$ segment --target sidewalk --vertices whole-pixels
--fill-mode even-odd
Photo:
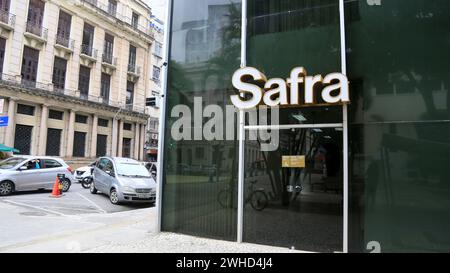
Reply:
[[[240,244],[233,242],[214,240],[170,233],[156,233],[156,208],[138,210],[106,214],[92,214],[73,217],[45,216],[24,216],[17,213],[16,218],[28,218],[29,224],[23,231],[29,231],[35,226],[35,233],[19,236],[21,227],[8,226],[7,236],[13,239],[3,241],[0,245],[0,252],[56,252],[60,253],[69,252],[82,252],[105,253],[117,252],[126,253],[168,253],[172,252],[195,253],[203,252],[207,253],[222,252],[232,253],[287,252],[297,252],[289,249],[244,243]],[[2,203],[1,210],[5,213],[14,213],[14,208]]]

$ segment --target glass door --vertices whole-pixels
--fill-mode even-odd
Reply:
[[[279,143],[277,148],[272,151],[261,151],[262,143],[256,140],[246,140],[245,145],[244,213],[244,241],[252,243],[271,245],[309,251],[329,252],[342,251],[343,205],[343,151],[342,127],[337,128],[308,128],[279,130]]]

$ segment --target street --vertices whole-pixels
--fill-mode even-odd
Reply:
[[[114,205],[110,203],[108,196],[100,193],[95,194],[91,194],[88,189],[83,189],[79,183],[73,183],[69,191],[65,193],[61,198],[50,198],[50,191],[44,191],[18,192],[10,196],[4,197],[0,197],[0,201],[13,205],[28,209],[28,211],[23,213],[26,215],[35,216],[50,215],[58,215],[63,216],[96,213],[112,213],[150,207],[154,205],[148,204],[130,204]]]

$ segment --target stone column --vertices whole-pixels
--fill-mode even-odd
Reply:
[[[38,151],[38,155],[44,155],[46,154],[47,134],[47,123],[49,110],[48,109],[48,105],[44,104],[43,104],[41,108],[41,114],[40,127],[39,134]]]
[[[16,116],[15,110],[16,112],[17,99],[15,98],[11,98],[9,99],[8,110],[8,116],[9,122],[8,120],[8,125],[6,128],[5,141],[5,145],[8,146],[13,147],[14,145],[14,141],[15,121],[15,114]]]
[[[116,155],[117,157],[118,139],[118,120],[113,118],[112,123],[112,135],[111,140],[112,138],[111,156],[115,157]]]
[[[145,154],[144,145],[145,147],[145,142],[147,141],[146,124],[141,124],[141,130],[140,143],[139,154],[139,158],[142,162],[144,160]]]
[[[74,110],[70,110],[70,112],[68,126],[67,142],[66,157],[70,157],[69,158],[73,156],[74,135],[75,125],[75,116],[76,114]]]
[[[140,158],[140,152],[139,154],[140,148],[140,124],[136,122],[134,128],[135,126],[134,143],[134,159],[139,160]]]
[[[98,123],[98,117],[95,113],[93,116],[92,128],[91,133],[91,141],[90,156],[91,158],[95,158],[97,154],[97,141]]]
[[[122,157],[123,143],[123,126],[124,122],[122,119],[119,121],[119,125],[118,132],[119,130],[118,139],[118,143],[117,148],[118,146],[117,155],[118,157]]]

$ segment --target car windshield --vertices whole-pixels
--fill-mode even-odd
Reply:
[[[150,177],[150,174],[148,170],[143,166],[139,164],[133,163],[121,163],[117,164],[117,170],[118,174],[122,176],[139,177]]]
[[[13,168],[24,161],[25,160],[26,160],[25,158],[15,157],[11,157],[13,158],[9,158],[0,162],[0,169],[9,169]]]

